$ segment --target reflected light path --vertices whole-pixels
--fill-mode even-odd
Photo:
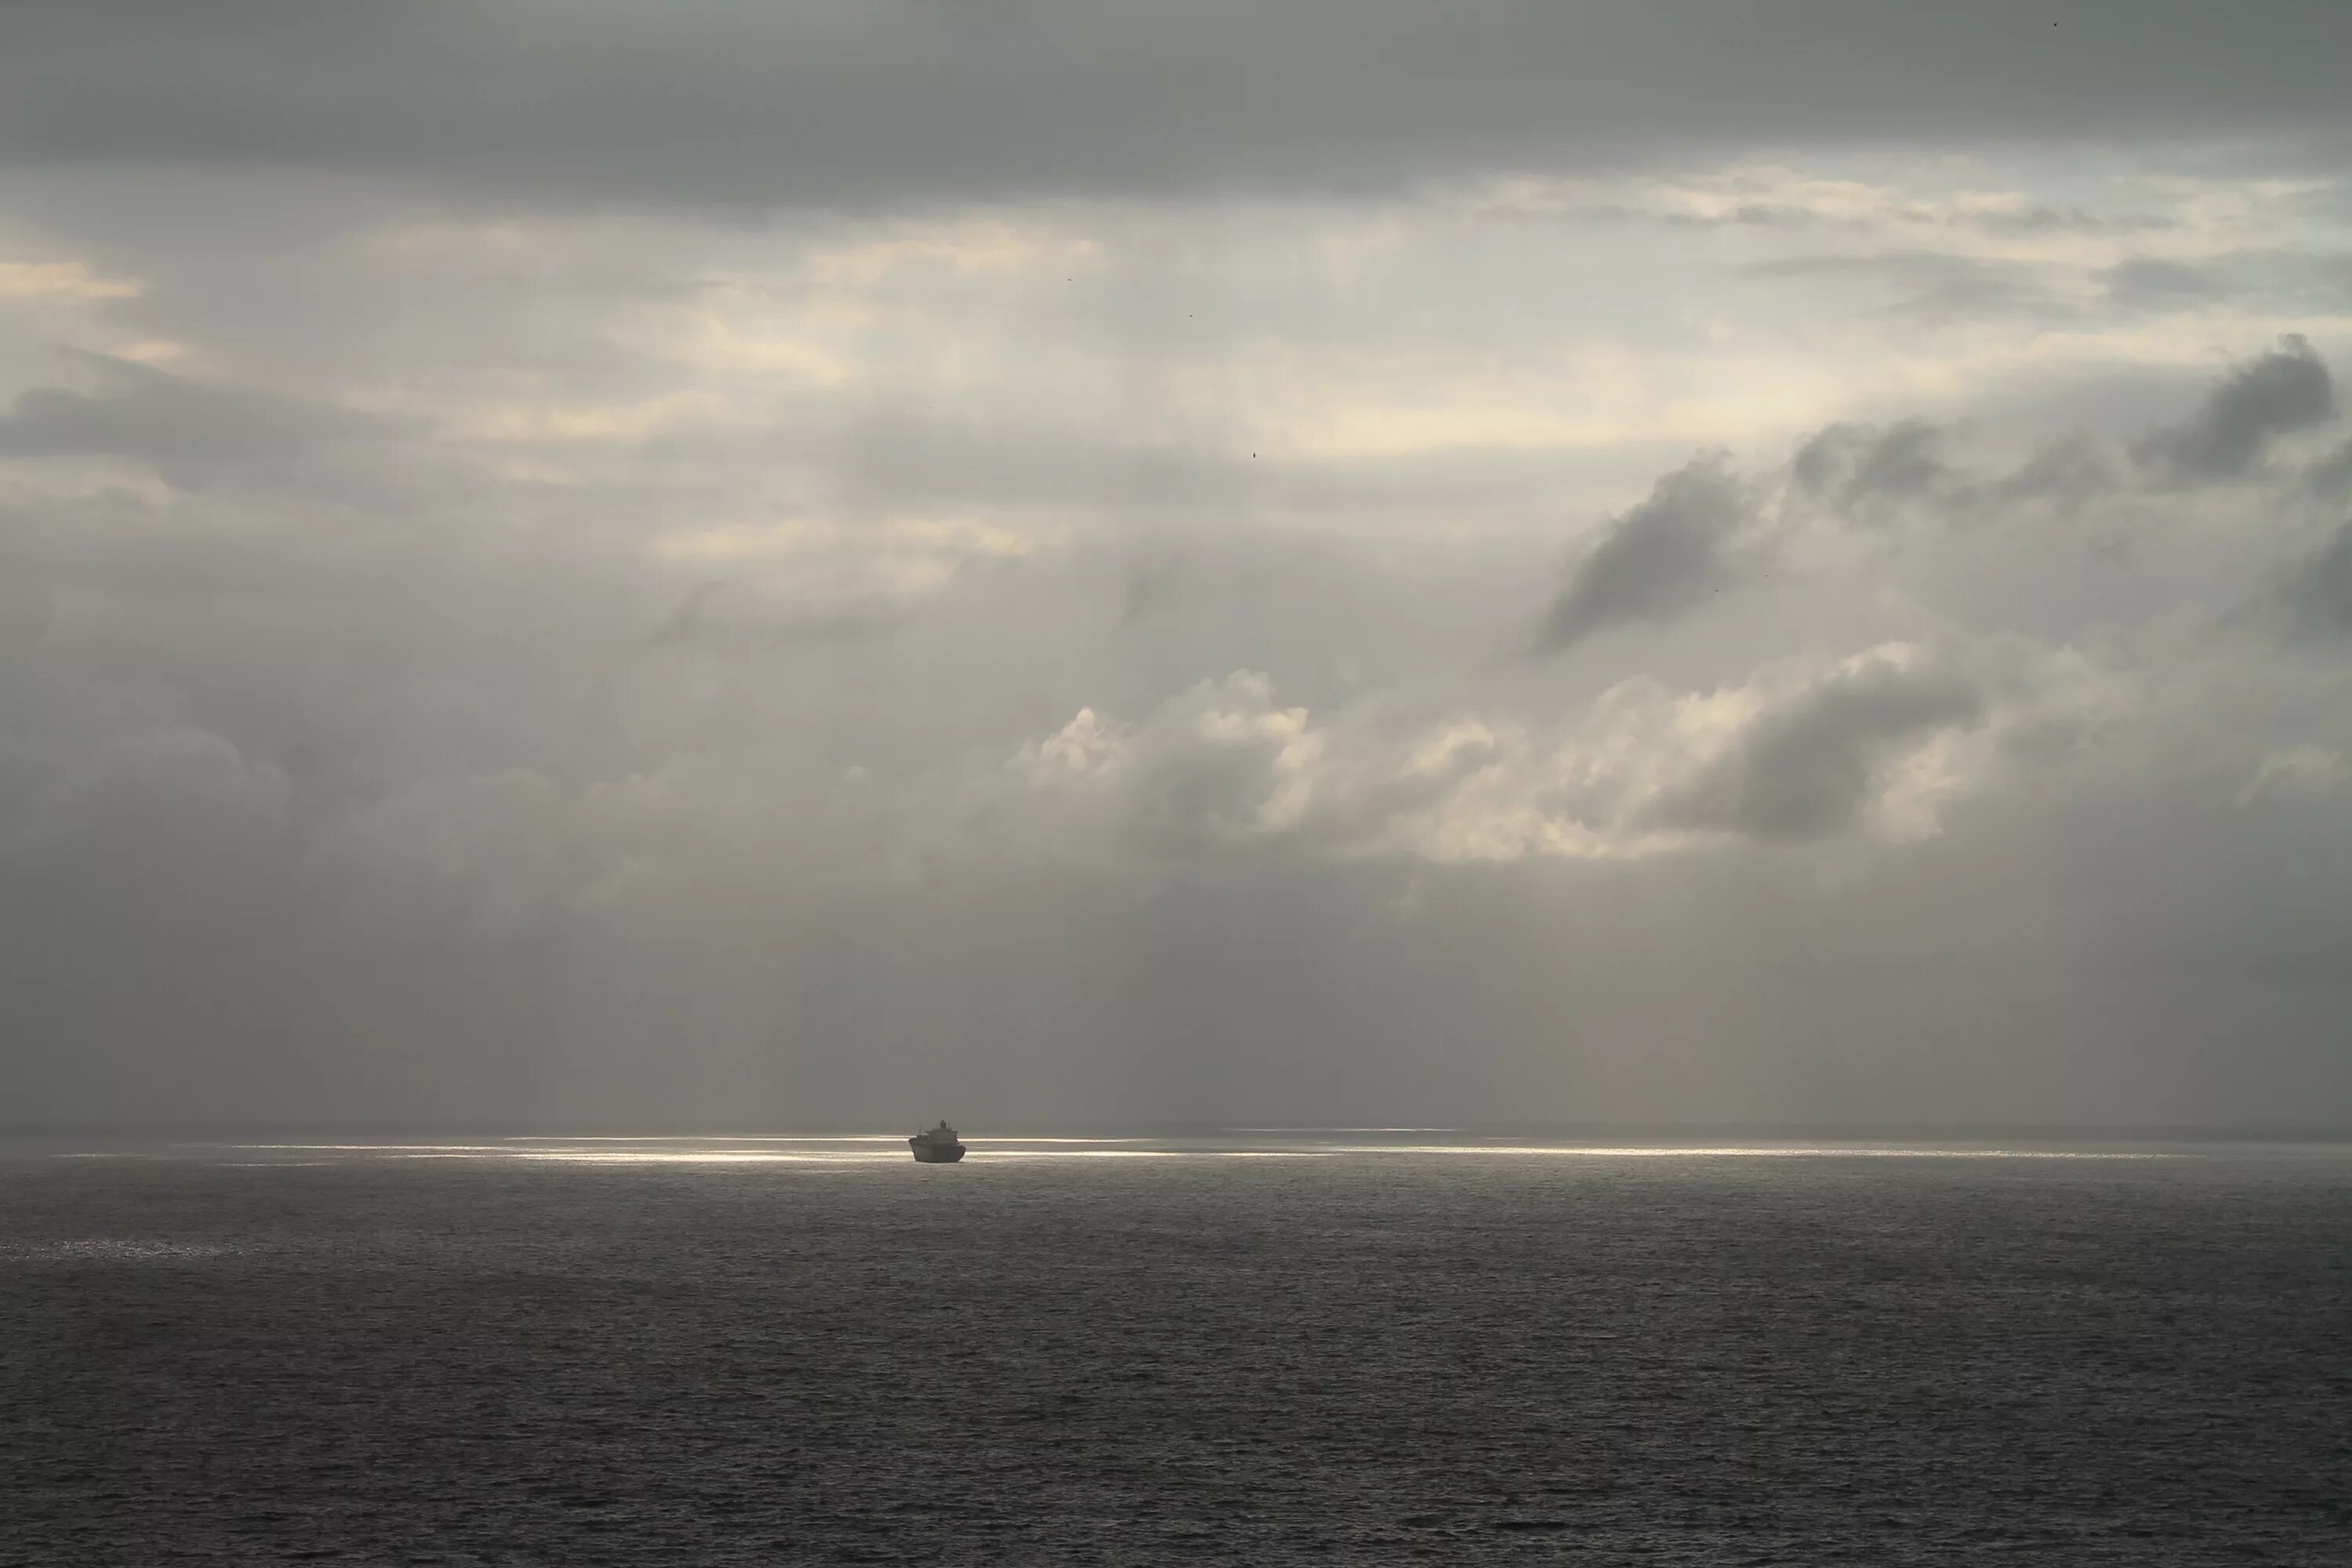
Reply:
[[[1586,1138],[1549,1142],[1496,1134],[1489,1142],[1459,1129],[1250,1127],[1175,1135],[965,1137],[969,1164],[1080,1160],[1499,1159],[1591,1161],[1815,1159],[2143,1161],[2195,1157],[2206,1150],[2178,1144],[2015,1140],[1983,1142],[1826,1141],[1614,1143]],[[673,1135],[510,1135],[489,1141],[299,1141],[124,1142],[107,1147],[51,1151],[59,1158],[179,1159],[251,1168],[295,1168],[376,1160],[627,1165],[780,1165],[912,1164],[901,1133],[861,1132],[684,1137]],[[1425,1139],[1430,1132],[1449,1133],[1445,1142]]]

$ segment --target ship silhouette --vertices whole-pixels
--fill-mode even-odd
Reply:
[[[927,1163],[955,1163],[962,1159],[967,1151],[955,1131],[943,1119],[936,1127],[915,1134],[908,1140],[915,1161]]]

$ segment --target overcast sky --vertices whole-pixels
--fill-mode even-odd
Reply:
[[[2352,8],[2345,5],[1717,3],[488,0],[486,4],[11,0],[0,37],[0,1122],[216,1119],[689,1126],[1227,1121],[2352,1123]]]

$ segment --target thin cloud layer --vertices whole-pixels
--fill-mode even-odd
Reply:
[[[866,7],[707,0],[661,9],[557,7],[525,0],[474,7],[384,6],[327,13],[265,2],[186,9],[33,0],[13,6],[0,38],[0,150],[46,169],[252,170],[395,182],[520,201],[832,205],[1122,192],[1382,190],[1472,172],[1710,157],[1730,144],[2012,144],[2027,139],[2341,138],[2347,122],[2333,67],[2352,48],[2352,25],[2330,6],[2277,3],[2228,15],[2111,3],[1893,10],[1861,0],[1804,0],[1749,15],[1689,0],[1643,5],[1471,4],[1433,29],[1421,8],[1402,4],[1185,7],[1059,3],[977,12],[899,4]]]

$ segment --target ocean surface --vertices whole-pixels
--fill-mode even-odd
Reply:
[[[1664,1142],[1636,1150],[1413,1130],[1266,1130],[1129,1141],[976,1137],[960,1166],[917,1166],[895,1133],[856,1139],[111,1142],[100,1138],[0,1142],[0,1563],[69,1566],[277,1563],[543,1564],[1349,1563],[2323,1564],[2352,1563],[2352,1150],[2331,1145]]]

